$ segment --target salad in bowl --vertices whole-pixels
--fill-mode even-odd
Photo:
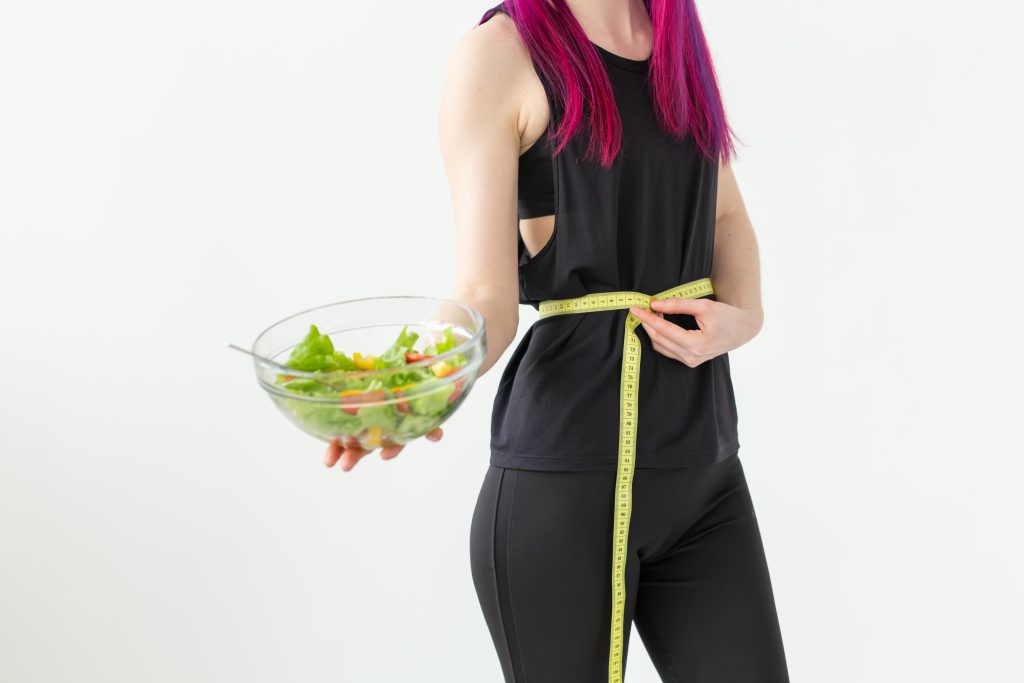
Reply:
[[[432,432],[453,414],[469,394],[487,350],[483,318],[474,308],[453,300],[419,296],[397,296],[350,300],[311,309],[280,321],[261,333],[252,346],[257,380],[278,408],[302,430],[326,442],[334,439],[367,449],[401,445]]]

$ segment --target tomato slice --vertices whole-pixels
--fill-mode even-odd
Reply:
[[[351,415],[357,415],[358,408],[344,406],[345,402],[354,403],[362,403],[386,400],[387,392],[383,391],[374,391],[366,392],[359,390],[348,390],[340,392],[341,409],[345,412]]]
[[[459,397],[463,391],[466,383],[466,378],[464,377],[455,381],[454,384],[455,387],[452,393],[449,395],[448,402],[450,404],[454,403]]]
[[[406,352],[406,357],[407,363],[413,363],[421,361],[435,356],[412,351],[411,350]]]

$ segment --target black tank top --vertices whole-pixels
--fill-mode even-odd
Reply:
[[[545,88],[552,117],[546,132],[520,159],[519,218],[555,213],[554,235],[531,259],[519,234],[519,302],[538,309],[541,300],[570,298],[593,293],[630,290],[651,294],[712,274],[718,164],[702,155],[691,135],[681,140],[662,132],[656,120],[647,79],[649,60],[630,60],[593,44],[604,61],[622,122],[622,148],[610,170],[582,160],[587,133],[578,134],[559,154],[551,158],[549,145],[561,111],[539,69],[535,69]],[[496,466],[551,471],[615,470],[617,466],[621,357],[626,309],[552,316],[535,321],[523,336],[504,369],[494,398],[491,425],[490,462]],[[738,453],[737,414],[727,353],[692,368],[655,350],[642,325],[635,330],[642,346],[635,463],[636,468],[678,467],[712,463]],[[691,314],[665,314],[665,319],[688,329],[699,329]],[[503,2],[484,13],[485,20],[505,8]]]

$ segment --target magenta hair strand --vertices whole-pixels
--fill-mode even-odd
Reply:
[[[609,80],[600,55],[587,36],[564,0],[507,0],[502,4],[515,25],[540,75],[549,83],[563,113],[554,132],[555,153],[562,151],[571,138],[582,133],[589,137],[584,157],[606,167],[612,164],[621,147],[621,123]],[[655,113],[660,126],[667,132],[679,138],[691,135],[702,153],[710,159],[728,162],[735,154],[734,134],[727,121],[713,64],[694,0],[645,0],[654,33],[649,77]],[[488,10],[478,23],[486,21],[494,13]]]

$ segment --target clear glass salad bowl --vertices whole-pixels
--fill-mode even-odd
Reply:
[[[253,357],[257,380],[277,407],[303,431],[326,442],[336,437],[344,444],[368,449],[405,444],[434,430],[455,412],[471,390],[487,350],[484,317],[472,307],[453,300],[422,296],[383,296],[337,302],[300,312],[271,325],[255,339],[251,352],[272,362]]]

